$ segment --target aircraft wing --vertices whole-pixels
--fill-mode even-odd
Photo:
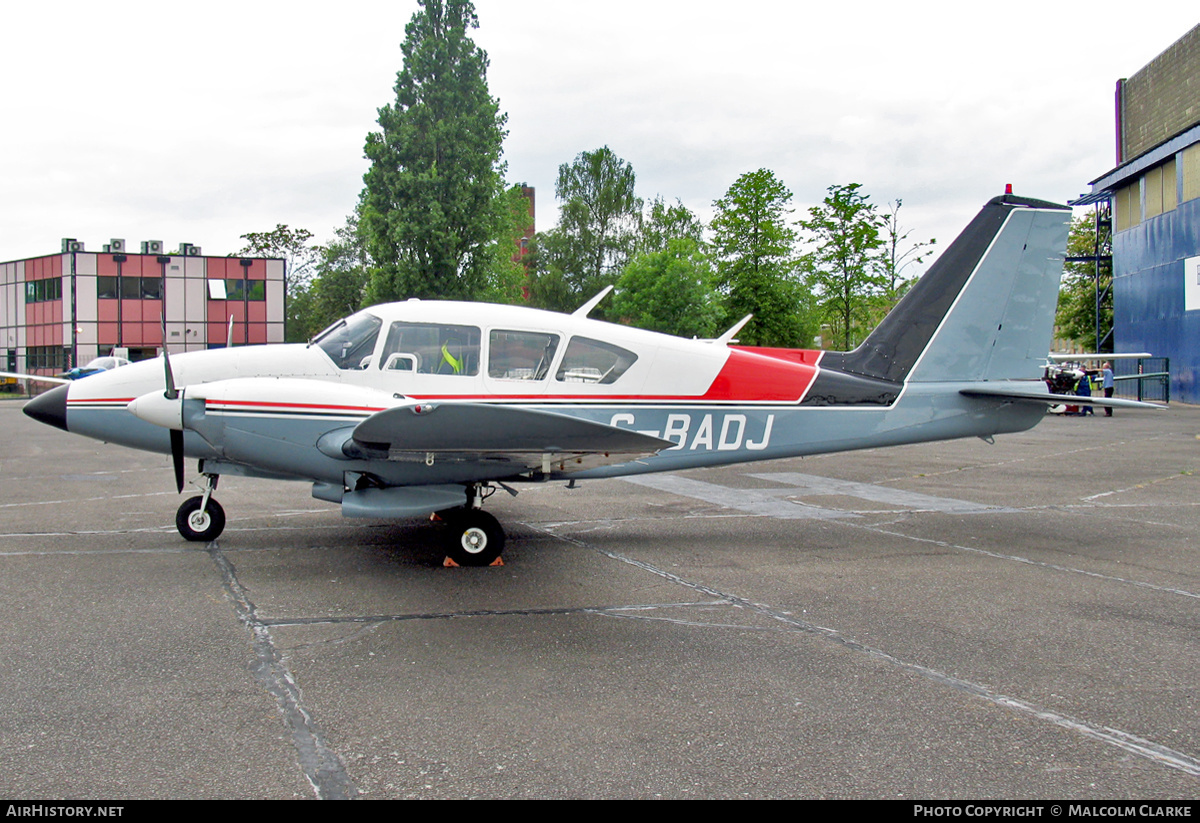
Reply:
[[[0,371],[0,378],[14,378],[33,381],[60,384],[65,384],[73,381],[63,378],[10,372]]]
[[[1040,392],[1032,388],[997,386],[985,388],[963,389],[959,392],[965,396],[1003,399],[1043,403],[1047,405],[1066,404],[1071,405],[1086,405],[1119,408],[1145,408],[1162,410],[1168,408],[1163,405],[1094,395],[1088,396],[1053,394],[1046,392]]]
[[[483,403],[420,403],[391,408],[375,414],[356,426],[351,439],[363,449],[376,452],[386,450],[391,461],[425,460],[486,463],[503,473],[517,474],[527,470],[540,470],[546,474],[567,473],[610,463],[625,462],[676,446],[676,442],[605,424],[538,410]]]

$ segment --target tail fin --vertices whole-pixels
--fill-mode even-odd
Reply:
[[[1029,378],[1039,376],[1050,345],[1070,213],[1067,206],[1008,195],[993,198],[862,344],[851,353],[827,353],[820,365],[876,383],[971,381]]]

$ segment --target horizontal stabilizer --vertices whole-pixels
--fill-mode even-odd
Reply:
[[[1070,405],[1087,405],[1118,408],[1145,408],[1163,410],[1166,406],[1138,401],[1092,396],[1065,395],[1040,392],[1031,388],[1005,387],[998,386],[993,388],[964,389],[959,392],[966,396],[1014,400],[1043,403],[1047,405],[1065,404]]]
[[[396,407],[379,412],[360,423],[354,430],[353,439],[366,448],[428,453],[561,453],[582,454],[593,453],[648,454],[674,447],[676,443],[605,424],[532,409],[477,403],[422,403]]]

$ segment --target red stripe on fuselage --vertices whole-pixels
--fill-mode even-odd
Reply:
[[[820,353],[802,352],[798,350],[780,350],[766,349],[762,353],[742,348],[731,348],[728,360],[702,399],[716,401],[799,402],[812,384],[818,372],[815,362],[811,364],[800,358],[785,358],[774,354],[786,352],[804,356],[815,354],[818,361]]]
[[[234,406],[246,407],[248,406],[276,408],[320,410],[353,411],[376,413],[384,410],[385,407],[372,407],[357,405],[343,405],[275,402],[261,401],[217,400],[207,399],[205,407]]]

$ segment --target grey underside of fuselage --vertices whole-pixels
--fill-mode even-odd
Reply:
[[[911,384],[892,407],[710,406],[701,405],[658,407],[603,406],[576,407],[544,406],[542,410],[621,427],[680,443],[678,447],[636,460],[550,476],[589,479],[676,470],[972,436],[984,437],[1031,428],[1044,416],[1044,405],[962,396],[958,390],[971,384]],[[391,459],[343,459],[326,455],[315,446],[324,435],[356,426],[358,419],[285,419],[239,415],[213,415],[185,434],[185,455],[206,460],[206,471],[301,480],[341,485],[349,473],[370,475],[388,486],[426,485],[529,479],[528,465],[499,455],[446,453],[394,454]],[[123,410],[71,410],[69,431],[126,446],[170,454],[168,431],[142,421]]]

